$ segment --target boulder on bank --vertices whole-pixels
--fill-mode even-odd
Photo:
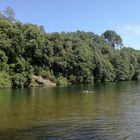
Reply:
[[[54,83],[51,81],[47,79],[45,79],[41,76],[34,76],[36,75],[32,76],[33,85],[36,86],[56,86],[56,83]]]

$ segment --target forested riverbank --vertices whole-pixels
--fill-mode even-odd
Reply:
[[[39,26],[28,23],[22,23],[16,20],[15,21],[13,10],[7,8],[5,11],[0,13],[0,88],[7,87],[7,88],[11,87],[15,88],[28,87],[32,86],[32,76],[37,75],[41,76],[45,79],[49,79],[50,80],[58,85],[70,84],[91,83],[98,82],[115,81],[136,80],[140,80],[140,51],[125,47],[123,44],[122,38],[116,32],[111,30],[105,31],[102,35],[98,35],[92,32],[77,31],[75,32],[48,33],[48,32],[44,30],[43,26]]]

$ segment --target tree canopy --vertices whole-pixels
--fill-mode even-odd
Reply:
[[[4,87],[4,86],[17,88],[31,86],[32,79],[32,75],[40,75],[57,83],[58,84],[66,84],[70,83],[72,84],[89,83],[100,82],[113,81],[136,80],[140,79],[140,51],[129,48],[124,47],[122,39],[115,31],[107,30],[100,36],[92,32],[87,32],[81,31],[73,32],[49,33],[45,32],[43,26],[39,26],[31,24],[25,24],[13,19],[15,19],[15,14],[12,8],[7,8],[5,12],[1,12],[0,17],[0,71],[1,77],[0,87]]]
[[[109,43],[112,47],[116,48],[114,47],[120,47],[118,48],[122,47],[123,43],[122,42],[122,37],[121,39],[120,35],[119,35],[114,31],[110,30],[106,30],[108,31],[105,31],[102,35],[108,44]]]

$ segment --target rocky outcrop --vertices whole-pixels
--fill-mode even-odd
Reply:
[[[56,86],[56,83],[54,83],[51,81],[47,79],[45,79],[41,76],[37,76],[33,75],[32,78],[32,84],[33,82],[32,86]]]

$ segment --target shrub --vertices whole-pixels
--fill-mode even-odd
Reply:
[[[18,73],[12,76],[12,86],[13,88],[17,88],[30,87],[32,80],[31,75],[23,73]]]
[[[12,87],[11,78],[9,74],[10,73],[4,72],[0,72],[0,88],[11,88]]]
[[[68,80],[64,77],[63,76],[59,76],[56,80],[56,84],[59,85],[68,85],[69,84]]]

